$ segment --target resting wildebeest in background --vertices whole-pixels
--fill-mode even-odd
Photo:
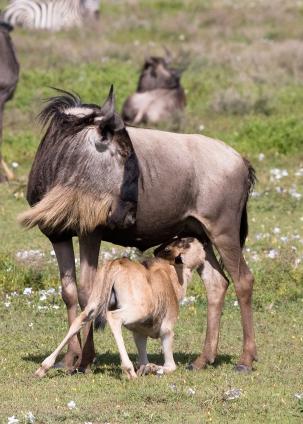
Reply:
[[[97,318],[103,325],[108,322],[116,341],[120,355],[122,368],[129,379],[138,377],[128,355],[125,346],[121,329],[122,325],[132,331],[139,355],[139,364],[138,375],[149,373],[172,373],[176,368],[173,356],[173,350],[174,326],[177,320],[179,311],[179,303],[185,296],[188,283],[195,268],[204,264],[205,252],[201,243],[193,238],[184,238],[159,247],[155,252],[157,258],[147,260],[141,263],[134,262],[126,258],[108,261],[98,270],[93,289],[85,309],[73,322],[66,336],[53,353],[45,359],[34,375],[42,378],[54,364],[58,355],[71,338],[77,334],[84,324]],[[149,363],[146,350],[147,337],[161,338],[162,348],[164,354],[165,364],[161,366]]]
[[[180,83],[180,72],[170,67],[167,59],[159,57],[149,57],[145,62],[139,80],[136,93],[127,98],[123,106],[122,113],[122,118],[127,122],[136,125],[140,123],[149,123],[153,124],[174,118],[179,118],[185,106],[186,101],[184,91]]]
[[[97,268],[101,239],[123,246],[134,246],[142,250],[167,242],[173,237],[195,237],[203,244],[206,256],[204,265],[198,268],[206,286],[208,303],[207,334],[202,354],[192,363],[192,368],[200,369],[214,362],[217,354],[220,318],[228,281],[214,253],[213,246],[217,249],[225,268],[233,279],[241,311],[243,330],[243,351],[237,366],[237,370],[250,370],[256,353],[252,314],[252,299],[253,277],[241,252],[248,232],[247,213],[247,203],[255,178],[254,170],[247,160],[223,142],[200,135],[181,134],[125,126],[120,116],[115,111],[112,91],[103,106],[84,104],[75,96],[67,93],[51,99],[41,114],[44,123],[49,122],[47,130],[36,155],[29,177],[27,199],[32,208],[20,216],[20,222],[28,228],[38,225],[41,230],[51,241],[57,257],[62,283],[62,295],[67,306],[69,323],[75,319],[78,299],[82,310],[87,305]],[[71,369],[76,366],[87,367],[95,356],[91,324],[84,326],[82,350],[77,336],[71,338],[64,361],[67,368]],[[80,247],[80,282],[77,290],[74,253],[72,242],[72,236],[78,236]]]
[[[12,26],[0,20],[0,182],[6,179],[12,179],[14,176],[12,172],[5,163],[2,157],[1,151],[2,143],[3,121],[4,107],[5,103],[12,98],[18,81],[19,71],[19,64],[17,60],[15,50],[9,33],[13,28]]]

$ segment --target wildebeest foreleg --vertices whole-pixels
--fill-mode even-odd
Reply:
[[[2,157],[2,133],[3,121],[4,105],[4,101],[5,100],[0,97],[0,182],[2,182],[7,180],[11,180],[15,177],[14,176],[13,172],[12,172],[4,161]]]
[[[216,246],[221,256],[226,268],[234,282],[237,296],[240,306],[243,330],[243,352],[236,367],[237,371],[247,371],[251,370],[253,361],[257,359],[257,355],[253,325],[252,298],[253,283],[254,281],[253,276],[247,265],[243,256],[241,248],[238,241],[234,239],[234,235],[226,234],[216,238]]]
[[[216,360],[219,335],[220,321],[225,294],[228,286],[228,281],[221,268],[217,260],[212,247],[210,243],[204,246],[206,255],[204,265],[197,270],[203,280],[206,289],[208,305],[207,314],[207,326],[205,342],[202,354],[190,365],[190,368],[195,369],[202,369],[208,364],[212,364]]]
[[[96,232],[83,236],[79,236],[80,252],[80,281],[78,289],[79,304],[82,310],[86,307],[90,295],[92,290],[98,265],[98,260],[101,240],[101,236]],[[93,327],[91,321],[84,326],[82,334],[82,359],[79,368],[83,371],[88,371],[95,357],[95,352],[93,338]]]
[[[77,293],[76,279],[75,260],[72,239],[69,240],[52,244],[55,252],[59,268],[62,287],[62,297],[67,307],[68,321],[70,327],[77,315],[78,296]],[[80,343],[80,337],[75,336],[70,339],[68,346],[68,350],[64,358],[63,363],[66,368],[71,371],[78,366],[81,360],[81,353],[82,351]]]

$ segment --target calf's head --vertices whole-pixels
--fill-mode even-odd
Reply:
[[[180,87],[180,74],[177,70],[170,67],[168,63],[167,59],[160,57],[148,57],[145,61],[140,77],[137,89],[138,92],[150,91],[151,90],[163,88],[164,89],[172,89]]]
[[[154,255],[165,260],[169,261],[171,265],[176,265],[180,264],[192,270],[202,265],[205,259],[205,252],[203,246],[197,239],[190,237],[186,237],[175,240],[168,244],[164,244],[159,247],[154,251]]]

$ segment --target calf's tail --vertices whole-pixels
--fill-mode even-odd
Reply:
[[[95,318],[94,323],[95,329],[104,329],[106,322],[106,316],[112,299],[114,295],[113,293],[114,291],[113,287],[115,280],[115,276],[117,272],[117,261],[109,261],[104,263],[99,273],[97,274],[95,282],[95,287],[98,287],[99,297],[98,309]]]

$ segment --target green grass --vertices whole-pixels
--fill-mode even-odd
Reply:
[[[303,178],[298,171],[303,167],[302,103],[303,99],[302,36],[302,6],[297,2],[277,0],[274,8],[271,2],[188,0],[184,1],[136,0],[129,2],[103,2],[100,25],[54,34],[17,29],[12,33],[21,65],[20,81],[14,99],[6,105],[3,152],[8,163],[17,162],[16,181],[0,185],[0,298],[1,337],[0,352],[0,422],[6,423],[9,416],[16,415],[22,423],[26,422],[25,414],[32,410],[37,423],[146,423],[150,422],[215,423],[300,423],[303,418],[303,404],[293,394],[303,392],[302,380],[303,234]],[[55,348],[66,330],[65,310],[60,296],[49,296],[47,301],[39,301],[39,290],[59,286],[58,272],[49,241],[36,229],[26,233],[17,226],[16,215],[26,208],[25,191],[28,171],[41,138],[41,130],[35,118],[41,109],[42,99],[52,95],[51,85],[80,93],[84,101],[103,103],[111,82],[115,84],[118,110],[135,87],[145,54],[163,54],[164,45],[174,53],[176,63],[188,65],[182,79],[188,97],[186,112],[177,130],[185,132],[201,132],[212,137],[223,139],[251,160],[257,171],[258,181],[249,204],[250,231],[245,254],[256,279],[254,294],[255,321],[259,360],[250,376],[237,375],[233,369],[241,349],[241,324],[233,286],[229,287],[222,321],[220,353],[217,365],[198,373],[187,372],[186,364],[199,353],[206,322],[206,295],[196,274],[189,290],[198,303],[182,308],[176,331],[175,355],[179,368],[173,375],[160,378],[151,376],[130,383],[122,376],[116,347],[108,329],[96,337],[98,356],[92,375],[67,376],[61,371],[52,370],[44,380],[37,381],[32,376],[40,361]],[[152,361],[162,362],[158,340],[149,344]],[[224,393],[232,388],[242,389],[240,399],[224,401]],[[286,169],[289,173],[280,179],[272,178],[272,168]],[[37,250],[39,254],[28,260],[21,260],[20,251]],[[135,350],[129,333],[125,332],[128,348],[134,360]],[[22,294],[25,287],[33,287],[34,294],[28,298]],[[69,411],[67,402],[76,401],[77,408]],[[173,123],[164,123],[162,129],[175,129]],[[188,394],[188,388],[195,390],[193,397]],[[101,249],[112,249],[106,242]],[[0,8],[7,2],[0,0]],[[260,153],[266,157],[259,161]]]

